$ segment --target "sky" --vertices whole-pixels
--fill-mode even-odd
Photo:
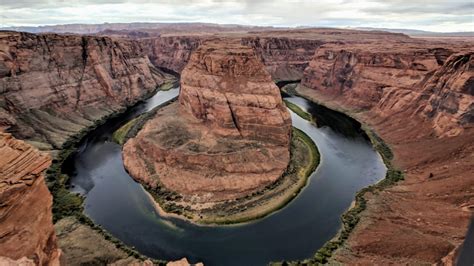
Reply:
[[[95,1],[63,0],[0,0],[0,27],[17,26],[31,26],[82,23],[91,24],[109,22],[201,22],[269,26],[285,26],[346,27],[370,27],[415,29],[440,32],[467,31],[474,31],[474,0],[321,0],[316,1],[304,0],[240,0],[206,0],[202,1],[192,0],[167,0],[161,1],[139,0],[99,0]]]

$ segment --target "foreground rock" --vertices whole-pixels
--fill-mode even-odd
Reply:
[[[290,116],[283,103],[278,89],[255,55],[252,49],[233,42],[210,42],[200,46],[193,54],[182,75],[179,102],[165,107],[143,126],[142,130],[125,144],[123,154],[125,167],[135,179],[150,186],[154,190],[170,190],[169,198],[178,199],[184,208],[207,208],[218,202],[244,197],[262,189],[279,179],[287,167],[290,157],[289,147],[291,128]]]
[[[37,146],[46,149],[58,149],[72,136],[91,126],[108,115],[115,113],[136,102],[153,91],[166,80],[166,76],[152,65],[146,55],[142,54],[139,44],[133,41],[123,40],[118,41],[105,37],[45,34],[41,35],[13,32],[0,32],[0,129],[13,133],[16,137],[30,141]]]
[[[409,49],[403,44],[384,51],[378,50],[371,46],[325,46],[318,50],[313,61],[306,70],[303,85],[297,89],[299,93],[330,106],[346,110],[375,129],[380,136],[389,143],[395,154],[395,164],[405,172],[405,179],[394,186],[374,194],[366,193],[367,209],[361,215],[361,219],[345,245],[336,251],[333,260],[344,263],[373,264],[423,264],[452,263],[459,246],[464,238],[474,204],[474,181],[472,174],[474,167],[474,136],[472,115],[474,111],[473,73],[474,59],[472,52],[455,52],[444,49],[435,49],[419,46]]]
[[[60,250],[58,249],[52,221],[52,198],[45,183],[44,172],[51,162],[49,156],[41,153],[29,145],[22,141],[14,139],[11,135],[0,132],[0,215],[1,219],[0,234],[0,264],[14,265],[18,263],[26,265],[59,265]]]

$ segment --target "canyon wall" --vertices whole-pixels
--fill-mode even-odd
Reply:
[[[164,36],[163,37],[142,39],[140,41],[150,60],[155,66],[172,70],[175,72],[180,73],[184,68],[189,59],[191,52],[197,48],[204,38],[203,36]]]
[[[69,137],[92,125],[99,120],[138,101],[156,89],[165,79],[165,75],[152,65],[137,42],[126,40],[115,41],[111,38],[69,35],[58,35],[52,34],[38,35],[3,31],[0,35],[0,128],[12,133],[19,138],[29,140],[37,146],[46,149],[59,149]]]
[[[311,60],[317,47],[321,45],[324,41],[311,39],[284,37],[261,37],[249,35],[244,35],[241,37],[224,37],[228,39],[240,40],[242,44],[253,48],[260,59],[274,80],[298,80],[302,78],[304,70]],[[139,40],[151,61],[155,66],[173,70],[178,73],[182,71],[189,60],[192,52],[202,43],[217,38],[216,36],[200,35],[164,36],[153,38],[143,38]]]
[[[23,141],[17,140],[9,134],[0,132],[0,217],[1,224],[0,229],[0,265],[59,265],[60,250],[58,249],[52,221],[52,198],[45,183],[44,171],[48,168],[51,162],[49,156],[41,153]]]
[[[317,40],[297,38],[279,37],[243,37],[241,41],[243,44],[252,47],[274,80],[278,81],[283,80],[300,80],[303,76],[303,72],[313,57],[316,48],[323,44],[323,41]]]
[[[451,56],[456,50],[442,48],[429,44],[415,46],[396,43],[381,45],[377,44],[355,44],[339,45],[327,44],[318,49],[303,78],[302,85],[309,88],[313,88],[317,94],[326,99],[335,99],[354,110],[366,111],[370,110],[383,117],[389,117],[397,113],[410,111],[409,116],[419,116],[432,123],[436,133],[441,136],[458,134],[463,127],[471,122],[474,108],[472,101],[473,72],[472,67],[472,53],[466,52]]]
[[[454,263],[454,255],[464,238],[474,205],[474,180],[472,176],[474,169],[474,129],[472,120],[474,97],[473,91],[474,67],[472,44],[423,42],[402,42],[337,45],[327,44],[317,50],[297,91],[305,96],[334,108],[346,111],[375,130],[394,151],[394,164],[404,172],[405,180],[376,193],[366,193],[366,210],[362,212],[360,220],[344,246],[337,250],[333,259],[339,263],[384,264],[419,264]]]

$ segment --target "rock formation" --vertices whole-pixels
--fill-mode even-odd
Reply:
[[[343,247],[337,250],[333,259],[339,263],[382,264],[434,264],[449,261],[449,255],[456,251],[465,236],[474,203],[472,193],[474,187],[473,170],[474,135],[472,118],[474,97],[473,90],[473,64],[472,43],[466,47],[459,43],[447,45],[414,41],[406,43],[376,44],[325,45],[316,51],[315,57],[306,70],[301,86],[297,89],[299,93],[335,108],[344,109],[360,120],[370,125],[393,149],[395,156],[394,164],[405,172],[405,179],[394,186],[373,194],[369,193],[365,196],[367,209],[361,215],[361,219]],[[438,47],[450,47],[445,50]]]
[[[125,166],[134,178],[155,188],[161,185],[165,188],[181,195],[186,202],[208,203],[241,197],[256,191],[277,180],[283,173],[289,162],[289,147],[291,124],[290,116],[283,103],[278,89],[251,48],[241,45],[237,42],[221,41],[202,44],[193,54],[182,74],[179,102],[166,107],[159,111],[156,116],[147,122],[139,133],[125,144],[123,154]]]
[[[0,127],[12,133],[18,138],[31,140],[38,146],[48,149],[58,148],[71,136],[92,125],[98,120],[136,102],[151,92],[166,79],[164,75],[153,67],[146,55],[143,55],[139,44],[133,41],[123,40],[119,42],[106,37],[96,37],[69,35],[57,35],[51,34],[39,35],[11,32],[1,32],[0,40]]]
[[[458,135],[462,132],[464,128],[471,126],[474,122],[474,52],[452,54],[444,65],[435,71],[433,75],[419,84],[423,90],[417,99],[418,107],[414,113],[421,113],[426,119],[431,121],[436,133],[441,136],[447,136]]]
[[[203,46],[193,54],[190,61],[182,73],[181,88],[179,99],[180,104],[195,117],[210,124],[215,128],[216,132],[226,136],[241,136],[245,138],[269,141],[283,145],[289,145],[289,115],[281,100],[280,92],[263,66],[256,57],[254,51],[250,48],[228,42],[210,42]]]
[[[162,37],[146,39],[140,41],[150,60],[154,65],[172,70],[179,73],[183,70],[189,59],[191,54],[205,38],[201,36],[164,36]]]
[[[300,80],[303,76],[304,71],[313,57],[315,51],[317,47],[324,43],[322,40],[317,40],[301,38],[277,37],[260,37],[243,37],[241,42],[245,45],[249,46],[255,49],[256,53],[259,57],[274,80]]]
[[[198,208],[207,208],[209,203],[248,195],[275,181],[285,169],[289,159],[288,145],[290,128],[289,117],[271,80],[303,79],[299,92],[331,106],[345,109],[375,129],[394,148],[396,165],[406,171],[406,180],[377,194],[368,196],[367,208],[344,248],[337,251],[334,259],[340,262],[376,264],[401,263],[438,263],[461,243],[474,205],[473,161],[473,42],[423,40],[392,33],[326,29],[281,30],[218,35],[233,42],[217,44],[208,41],[217,35],[186,34],[163,36],[154,31],[127,33],[119,29],[110,35],[128,36],[136,40],[118,39],[111,37],[0,32],[0,128],[45,150],[60,149],[69,137],[146,96],[167,78],[155,66],[182,72],[182,91],[179,102],[165,107],[146,123],[137,136],[126,143],[123,154],[126,167],[135,178],[157,190],[171,190],[180,194],[167,193],[179,204],[202,203]],[[26,144],[2,133],[0,137],[0,214],[2,218],[0,229],[0,263],[56,263],[59,255],[51,223],[51,197],[44,183],[42,172],[49,164],[49,159]],[[79,25],[77,31],[94,32],[105,29]],[[60,32],[71,28],[56,28]]]
[[[318,94],[326,99],[335,99],[352,109],[365,110],[372,110],[382,116],[387,117],[410,109],[410,116],[419,115],[432,122],[438,134],[443,135],[457,134],[471,117],[474,109],[472,102],[472,88],[473,76],[471,53],[462,53],[458,55],[454,55],[448,60],[453,51],[448,49],[436,48],[432,45],[409,46],[405,44],[396,43],[380,45],[381,44],[361,44],[335,45],[325,45],[318,49],[310,65],[305,71],[302,86],[315,89]]]
[[[244,45],[254,48],[256,54],[260,59],[274,80],[298,80],[302,78],[304,70],[311,60],[317,47],[324,42],[320,40],[284,37],[271,37],[245,36],[241,38],[232,37],[236,42],[239,41]],[[192,52],[198,47],[200,43],[205,42],[211,38],[210,36],[202,35],[181,36],[165,36],[139,40],[143,48],[146,52],[152,63],[156,66],[167,68],[179,73],[183,70],[190,58]]]
[[[0,264],[15,265],[19,263],[25,265],[59,265],[60,250],[58,249],[52,221],[52,198],[45,183],[44,172],[51,162],[49,156],[43,154],[24,142],[13,138],[10,134],[0,133],[0,219],[1,223],[0,230]]]

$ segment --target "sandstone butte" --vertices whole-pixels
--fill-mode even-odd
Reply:
[[[0,265],[59,265],[60,251],[57,246],[56,237],[52,222],[52,197],[45,183],[44,171],[49,167],[51,161],[48,155],[41,153],[30,145],[14,138],[9,134],[0,132],[0,219],[1,223],[0,230]]]
[[[124,165],[135,179],[154,188],[161,185],[166,189],[176,192],[183,197],[183,205],[199,208],[191,204],[210,204],[226,200],[238,198],[259,190],[277,180],[285,171],[290,159],[289,148],[291,129],[291,120],[290,115],[282,101],[279,90],[262,64],[257,58],[253,49],[236,42],[219,40],[221,41],[208,41],[195,50],[181,74],[181,89],[178,102],[165,107],[143,126],[142,130],[125,144],[123,150]]]

